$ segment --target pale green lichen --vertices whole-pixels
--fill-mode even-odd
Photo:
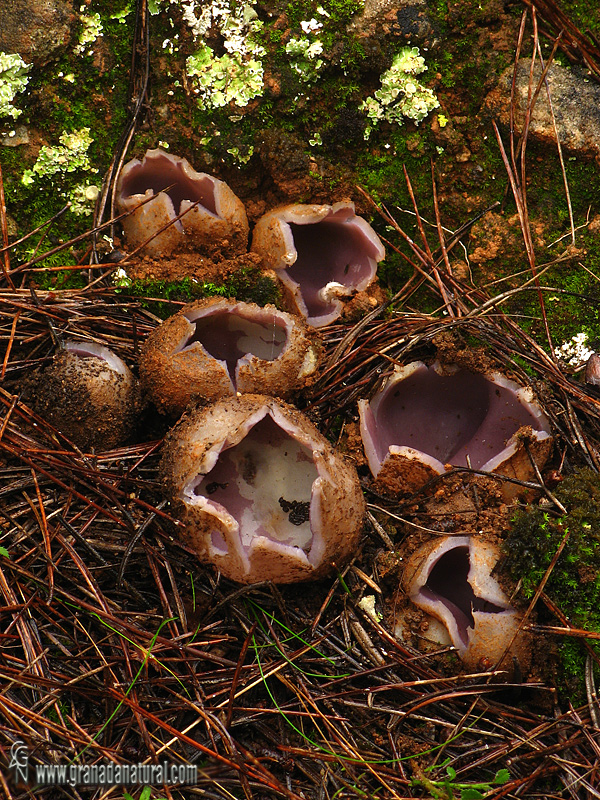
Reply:
[[[43,146],[40,151],[36,162],[30,170],[26,170],[21,179],[23,184],[27,186],[31,185],[40,177],[52,177],[59,174],[70,173],[78,171],[97,172],[91,165],[87,151],[90,145],[94,141],[90,134],[90,128],[84,128],[70,133],[63,133],[59,138],[60,146]]]
[[[32,65],[27,65],[23,60],[19,54],[8,54],[0,51],[0,118],[9,116],[16,119],[23,112],[11,104],[17,93],[22,92],[25,88],[29,79],[27,73]]]
[[[202,45],[198,51],[187,59],[186,66],[188,78],[192,78],[193,92],[198,95],[198,103],[203,108],[219,108],[232,103],[240,107],[246,106],[250,100],[262,94],[263,88],[263,67],[259,60],[252,58],[242,60],[237,56],[231,56],[227,53],[218,58],[212,49],[206,45]]]
[[[126,24],[126,17],[132,12],[131,4],[127,3],[122,10],[116,12],[110,15],[110,19],[118,21],[119,24]]]
[[[88,183],[83,183],[76,186],[67,194],[68,198],[71,204],[69,210],[73,213],[79,216],[89,216],[93,213],[96,201],[100,192],[100,187],[94,184]]]
[[[258,43],[256,35],[263,26],[251,2],[239,2],[235,0],[213,0],[207,3],[196,0],[169,0],[169,4],[178,7],[198,46],[197,51],[186,60],[186,77],[189,88],[198,98],[199,105],[204,109],[222,108],[230,103],[243,108],[254,98],[263,94],[263,67],[261,59],[267,51]],[[219,57],[205,40],[210,30],[217,31],[222,41],[225,52]],[[157,13],[167,5],[167,0],[154,0],[150,6],[151,13]],[[162,47],[168,48],[170,41],[166,40]]]
[[[291,68],[295,71],[303,82],[308,83],[314,82],[317,78],[324,65],[324,61],[319,57],[323,52],[323,46],[321,41],[317,38],[309,38],[307,35],[302,37],[290,39],[286,45],[286,53],[291,57],[290,64]],[[310,32],[312,28],[305,29]]]
[[[103,35],[103,28],[99,12],[88,15],[81,13],[80,18],[83,28],[79,37],[79,42],[74,49],[76,54],[80,55],[86,52],[90,52],[89,46],[95,42],[99,37]],[[85,11],[85,5],[80,8],[81,12]]]
[[[233,158],[234,162],[241,164],[245,164],[249,162],[251,158],[254,153],[254,146],[247,146],[245,154],[237,147],[233,147],[226,150]]]
[[[433,91],[419,82],[415,76],[427,70],[424,60],[417,47],[407,47],[402,49],[394,59],[390,68],[381,75],[381,88],[375,92],[373,97],[368,97],[359,108],[365,111],[372,124],[365,129],[365,139],[368,139],[374,127],[382,120],[400,125],[405,118],[412,119],[417,125],[434,109],[440,105]]]

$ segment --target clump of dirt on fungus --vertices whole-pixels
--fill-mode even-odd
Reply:
[[[446,330],[433,337],[432,341],[436,349],[437,360],[442,364],[452,364],[476,373],[482,373],[498,371],[497,361],[492,360],[487,350],[479,345],[468,344],[460,335],[450,330]]]
[[[37,413],[53,425],[70,440],[83,450],[107,450],[122,444],[130,438],[137,424],[137,420],[142,406],[137,382],[131,374],[123,375],[110,368],[100,358],[80,358],[67,350],[56,354],[49,366],[37,374],[31,385],[32,403]]]

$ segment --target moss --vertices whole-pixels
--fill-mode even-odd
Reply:
[[[595,276],[599,274],[600,259],[596,237],[585,231],[577,233],[578,257],[560,263],[546,271],[541,282],[545,286],[559,288],[561,293],[544,293],[544,303],[552,336],[557,347],[580,332],[585,332],[591,342],[600,342],[600,283]],[[536,167],[529,170],[528,203],[531,217],[544,224],[544,246],[537,247],[537,263],[542,264],[560,255],[570,243],[568,207],[558,161],[553,153],[534,147],[530,156]],[[592,216],[598,210],[598,200],[595,185],[596,168],[594,164],[578,160],[565,162],[571,195],[571,203],[575,225],[580,225],[591,209]],[[542,346],[547,346],[541,322],[539,302],[535,294],[522,295],[510,305],[511,312],[522,316],[524,329],[533,334]],[[562,239],[549,251],[545,245],[558,239]],[[585,258],[585,268],[581,264],[583,251],[587,251]]]
[[[18,224],[18,236],[44,223],[63,207],[67,199],[75,200],[77,213],[67,212],[49,228],[42,248],[49,248],[61,241],[67,241],[88,229],[93,198],[86,198],[86,187],[97,180],[109,165],[126,120],[126,99],[128,89],[132,26],[121,24],[110,15],[123,11],[124,2],[92,2],[86,11],[102,28],[102,35],[94,42],[88,42],[82,54],[74,47],[65,52],[59,60],[42,70],[31,70],[26,95],[22,95],[20,123],[29,127],[33,142],[41,141],[42,149],[37,153],[35,147],[1,147],[4,184],[8,211]],[[64,154],[61,138],[88,128],[92,141],[84,154],[90,161],[70,165],[70,170],[52,170],[54,156]],[[30,257],[27,249],[22,248],[10,256],[15,262]],[[24,186],[21,181],[23,175],[33,176],[28,170],[33,170],[34,185]],[[60,254],[63,264],[73,263],[68,255]],[[89,169],[97,171],[90,181]],[[50,277],[50,283],[56,282],[56,275]]]
[[[39,263],[49,271],[37,273],[34,281],[37,287],[43,290],[60,290],[77,289],[85,287],[88,283],[88,279],[85,270],[54,270],[50,271],[48,267],[67,265],[75,261],[71,258],[62,256],[62,258],[51,257]]]
[[[187,303],[204,296],[203,291],[203,285],[196,282],[190,278],[186,278],[180,281],[150,280],[136,280],[129,282],[122,288],[116,288],[117,293],[135,297],[139,299],[142,306],[148,309],[158,317],[165,319],[177,311],[180,302]]]
[[[457,167],[451,152],[438,155],[427,121],[417,128],[409,122],[400,130],[381,120],[367,147],[363,139],[368,116],[358,108],[378,88],[377,71],[369,71],[362,42],[345,30],[364,5],[358,0],[297,0],[274,7],[281,16],[268,16],[258,3],[243,3],[259,12],[252,34],[255,46],[264,49],[265,90],[243,106],[199,107],[192,80],[183,74],[185,61],[200,48],[184,18],[186,4],[163,2],[151,25],[151,103],[154,110],[139,128],[129,156],[139,155],[164,139],[174,152],[186,156],[197,169],[219,174],[227,180],[234,170],[244,198],[265,183],[258,154],[267,128],[294,132],[305,144],[306,155],[345,165],[344,191],[351,171],[362,185],[380,200],[411,209],[401,166],[406,162],[423,215],[431,216],[430,157],[439,165],[440,181],[448,184],[439,190],[443,220],[452,228],[466,219],[459,193],[479,193],[482,206],[501,197],[503,168],[492,135],[486,141],[469,116],[467,142],[482,172],[473,180],[471,164]],[[102,174],[109,164],[125,124],[134,11],[127,12],[127,0],[93,0],[84,12],[102,27],[102,35],[79,56],[73,48],[45,71],[31,74],[27,93],[19,96],[26,123],[35,119],[46,145],[57,147],[62,133],[89,127],[93,141],[88,151],[92,165]],[[454,88],[447,107],[452,114],[477,112],[491,79],[508,63],[512,53],[479,46],[480,38],[498,30],[512,13],[495,0],[434,1],[428,5],[438,30],[444,31],[444,46],[427,54],[428,77],[441,97],[445,88]],[[35,148],[3,148],[3,167],[10,214],[19,220],[20,234],[49,218],[60,209],[66,196],[82,195],[86,173],[76,173],[64,187],[50,181],[34,191],[19,185],[20,176],[35,163]],[[545,170],[533,170],[529,196],[533,214],[551,209],[554,229],[564,231],[566,213],[559,172],[554,163],[549,182]],[[286,47],[291,39],[322,43],[318,73],[305,82],[292,65]],[[567,169],[577,187],[576,209],[593,202],[594,182],[580,163],[567,162]],[[90,220],[67,213],[52,228],[53,240],[66,239],[84,231]],[[394,257],[380,271],[391,291],[404,283],[407,267]],[[220,58],[225,53],[221,19],[207,32],[205,44]],[[582,316],[567,303],[564,307],[565,339],[575,331],[573,320]],[[318,189],[334,196],[341,182],[328,173]],[[514,311],[535,314],[535,304],[528,294],[527,303]],[[414,300],[430,311],[431,297],[426,293]],[[572,291],[590,295],[590,284]],[[498,265],[503,272],[515,268],[508,263]],[[235,290],[249,295],[250,287],[239,286]],[[595,337],[596,319],[589,332]]]
[[[569,538],[546,584],[545,592],[563,612],[574,626],[600,634],[600,476],[591,470],[583,469],[563,481],[555,491],[555,495],[568,512],[564,515],[552,514],[537,506],[530,506],[514,517],[511,530],[504,546],[506,564],[513,578],[520,581],[524,598],[531,599],[550,565],[565,534],[569,532]],[[573,689],[573,681],[582,681],[582,645],[568,640],[561,647],[565,675],[569,682],[569,687]]]
[[[408,127],[402,132],[391,125],[380,130],[378,141],[358,156],[357,163],[358,178],[362,186],[382,200],[387,200],[404,208],[412,206],[402,167],[406,166],[414,189],[420,203],[429,206],[431,202],[431,177],[430,158],[436,153],[433,144],[426,140],[420,152],[408,150],[407,140],[417,132]]]
[[[259,269],[243,268],[222,285],[206,282],[199,282],[189,277],[179,281],[153,280],[140,280],[128,281],[121,287],[116,289],[118,293],[138,298],[141,304],[163,319],[174,313],[177,309],[173,304],[188,303],[200,298],[217,296],[234,297],[241,301],[257,303],[262,306],[268,303],[277,304],[281,298],[279,286],[271,279],[261,274]]]
[[[597,37],[600,33],[600,8],[595,0],[561,0],[560,5],[560,9],[579,27],[580,31],[587,35],[590,32]]]
[[[330,47],[336,39],[336,30],[339,38],[339,31],[344,29],[351,21],[353,17],[362,11],[363,4],[357,0],[322,0],[322,2],[315,2],[311,0],[297,0],[288,4],[286,8],[286,13],[292,27],[299,28],[302,21],[309,20],[315,17],[323,22],[324,28],[323,36],[332,36],[331,42],[325,38],[325,44]],[[319,14],[318,7],[323,8],[326,14]]]
[[[278,304],[281,299],[281,291],[278,283],[266,276],[262,275],[259,269],[249,269],[245,268],[237,272],[223,288],[227,296],[235,297],[240,300],[257,303],[262,306],[268,303]]]

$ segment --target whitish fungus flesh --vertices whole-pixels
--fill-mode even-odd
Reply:
[[[162,412],[177,415],[182,413],[191,401],[213,401],[228,395],[257,392],[288,398],[299,389],[316,370],[319,358],[319,345],[301,318],[277,310],[274,306],[260,307],[254,304],[211,298],[188,305],[152,332],[144,346],[140,363],[141,378],[150,398]]]
[[[107,348],[94,342],[69,340],[53,358],[49,366],[40,373],[36,383],[34,399],[34,409],[80,448],[85,449],[107,450],[124,443],[134,430],[136,417],[140,409],[138,381],[129,368],[117,355]]]
[[[364,500],[355,471],[300,412],[283,402],[259,395],[245,395],[238,398],[225,399],[206,408],[189,411],[167,437],[160,469],[169,495],[183,524],[179,530],[185,541],[201,560],[214,564],[225,577],[244,583],[270,581],[285,583],[322,577],[347,561],[357,548],[364,512]]]
[[[403,367],[398,367],[372,399],[359,401],[362,437],[366,456],[373,475],[391,491],[414,491],[436,475],[444,472],[447,465],[460,466],[526,480],[532,476],[531,454],[541,466],[549,455],[551,444],[549,421],[535,402],[531,391],[497,373],[484,375],[454,366],[442,367],[437,363],[429,367],[419,361]],[[529,453],[522,443],[527,440]]]
[[[356,292],[365,290],[376,277],[377,263],[384,258],[385,252],[378,236],[368,223],[354,213],[354,204],[350,202],[339,202],[333,205],[288,205],[270,211],[259,220],[253,232],[252,249],[262,257],[267,267],[274,270],[286,288],[289,300],[294,309],[305,317],[310,325],[317,327],[329,324],[342,314],[344,300]]]
[[[428,543],[416,551],[407,562],[402,586],[413,603],[442,623],[465,666],[472,670],[487,670],[495,667],[507,671],[511,676],[525,673],[530,667],[529,638],[520,630],[521,616],[511,605],[492,572],[500,557],[499,549],[492,544],[466,536],[440,538]]]
[[[142,161],[134,159],[126,164],[121,171],[117,187],[116,200],[119,213],[132,212],[121,220],[128,246],[133,249],[141,246],[154,234],[158,234],[144,246],[144,253],[155,256],[164,256],[180,250],[193,250],[211,255],[217,252],[233,254],[247,251],[249,226],[243,204],[226,183],[207,174],[196,172],[186,159],[175,156],[158,149],[147,151]]]

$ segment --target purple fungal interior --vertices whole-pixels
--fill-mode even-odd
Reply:
[[[273,361],[281,355],[288,341],[288,332],[284,323],[274,314],[264,311],[253,315],[243,312],[238,307],[228,310],[218,309],[214,311],[191,312],[185,315],[195,330],[176,348],[175,353],[187,351],[196,341],[214,358],[225,363],[234,387],[236,383],[236,368],[241,359],[251,356],[264,360]]]
[[[391,446],[405,446],[432,456],[443,464],[450,463],[457,466],[468,466],[467,455],[472,469],[479,469],[505,448],[507,440],[523,426],[530,426],[535,430],[540,430],[540,422],[519,399],[515,392],[478,374],[463,369],[451,375],[440,375],[433,369],[423,365],[407,377],[389,384],[371,404],[372,416],[367,414],[366,425],[374,445],[379,462],[383,462]]]
[[[353,224],[353,218],[343,215],[338,220],[335,215],[321,222],[305,225],[289,222],[298,259],[285,270],[290,279],[297,284],[308,312],[308,317],[317,318],[329,314],[336,306],[323,295],[323,289],[330,283],[338,283],[347,288],[347,293],[356,288],[363,288],[374,276],[378,250],[376,245],[357,224]]]
[[[414,599],[417,603],[423,599],[435,604],[441,604],[454,618],[457,632],[462,644],[466,647],[468,643],[469,629],[473,629],[475,624],[472,612],[500,613],[506,611],[505,607],[498,606],[490,601],[476,596],[468,579],[470,568],[470,553],[468,544],[449,548],[437,558],[430,570],[425,584]]]
[[[260,537],[277,546],[301,548],[307,554],[311,549],[313,538],[310,516],[313,484],[318,475],[311,450],[294,439],[267,415],[253,426],[241,442],[222,450],[215,465],[208,474],[196,476],[184,489],[183,496],[191,499],[201,497],[208,500],[215,516],[229,515],[238,523],[240,544],[248,556],[255,540]],[[216,555],[226,555],[229,548],[221,531],[214,529],[211,534],[211,545]]]
[[[141,162],[131,164],[123,174],[121,186],[121,194],[124,198],[134,195],[144,195],[149,188],[155,194],[165,192],[170,197],[176,214],[181,213],[181,205],[183,201],[197,202],[213,215],[218,216],[216,208],[214,180],[210,176],[198,174],[197,178],[190,177],[185,170],[183,160],[174,158],[164,153],[156,153],[152,155],[147,154]]]

